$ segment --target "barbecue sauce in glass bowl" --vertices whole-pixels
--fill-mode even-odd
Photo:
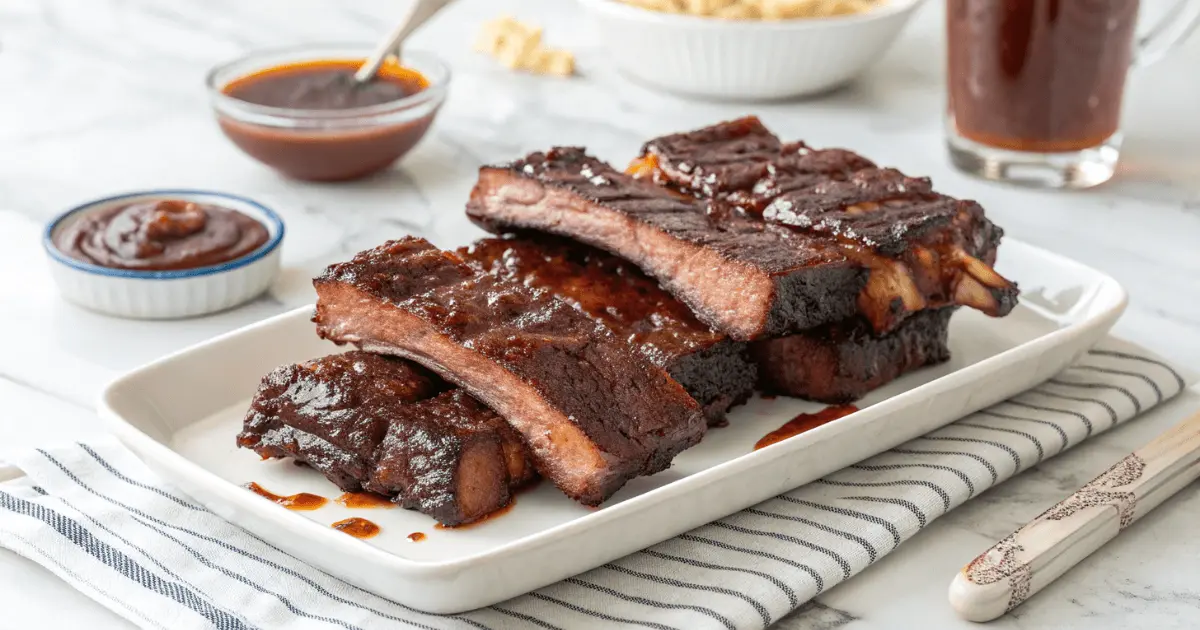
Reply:
[[[310,110],[343,110],[391,103],[414,95],[427,87],[427,80],[417,72],[392,63],[384,63],[375,79],[362,84],[355,83],[354,75],[362,60],[319,60],[276,66],[237,79],[223,87],[224,94],[248,103],[271,107]]]
[[[391,59],[385,62],[373,80],[358,85],[352,75],[365,62],[366,50],[304,48],[252,55],[215,69],[207,80],[219,126],[228,138],[248,155],[290,177],[311,181],[339,181],[356,179],[381,171],[409,152],[427,132],[443,100],[450,74],[443,63],[428,53],[406,52],[403,65]]]

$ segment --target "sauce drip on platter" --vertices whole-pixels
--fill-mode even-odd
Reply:
[[[858,408],[853,405],[839,405],[827,407],[817,413],[804,413],[800,414],[779,428],[767,434],[755,444],[754,451],[782,441],[856,412]]]
[[[346,492],[339,496],[334,501],[348,508],[354,509],[359,508],[365,508],[369,509],[378,508],[393,508],[397,505],[389,498],[382,495],[370,492]]]
[[[271,492],[255,482],[251,482],[244,485],[245,488],[256,494],[290,510],[303,511],[315,510],[325,505],[329,501],[325,497],[305,492],[285,496],[276,494]]]
[[[371,538],[379,534],[381,529],[378,525],[366,519],[358,517],[349,518],[332,523],[331,527],[356,538],[363,539]]]

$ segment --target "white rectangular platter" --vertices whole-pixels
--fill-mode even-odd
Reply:
[[[291,512],[240,487],[251,480],[281,495],[304,491],[332,498],[340,492],[317,472],[282,461],[260,461],[256,453],[233,446],[245,410],[262,376],[276,366],[333,353],[340,349],[317,338],[306,307],[208,341],[137,370],[113,382],[101,397],[101,411],[116,435],[158,472],[212,510],[325,571],[405,605],[432,612],[452,613],[492,604],[589,569],[750,506],[935,429],[1049,379],[1106,334],[1125,307],[1126,293],[1112,278],[1060,256],[1009,239],[1004,245],[999,270],[1022,285],[1022,304],[1008,318],[992,319],[964,308],[951,322],[951,361],[910,374],[864,398],[857,413],[763,449],[752,450],[757,439],[799,414],[822,406],[788,398],[756,399],[730,413],[728,427],[711,430],[701,444],[679,455],[670,470],[631,482],[599,510],[575,505],[547,482],[519,495],[514,508],[500,517],[464,529],[437,529],[430,517],[399,509],[349,509],[333,503],[312,512]],[[362,541],[330,528],[330,524],[351,515],[366,517],[382,527],[380,536]],[[427,535],[421,543],[407,539],[415,531]]]

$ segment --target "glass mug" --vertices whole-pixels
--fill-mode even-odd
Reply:
[[[1051,188],[1086,188],[1111,179],[1118,161],[1121,139],[1118,125],[1127,69],[1155,61],[1189,33],[1200,19],[1200,0],[1179,0],[1146,35],[1134,39],[1139,0],[947,0],[947,144],[952,162],[963,171],[989,179]]]

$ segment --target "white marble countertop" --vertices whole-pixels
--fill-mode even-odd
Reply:
[[[479,235],[460,210],[479,165],[555,144],[581,144],[609,160],[624,161],[646,137],[754,112],[785,137],[848,147],[913,174],[931,175],[942,191],[979,200],[1010,235],[1083,261],[1116,277],[1131,293],[1131,305],[1115,332],[1192,368],[1200,367],[1200,84],[1200,36],[1171,58],[1133,75],[1125,108],[1126,152],[1115,182],[1083,193],[1037,192],[976,181],[951,170],[941,145],[942,43],[940,2],[927,3],[892,51],[860,83],[808,101],[751,105],[695,102],[660,95],[624,81],[609,68],[573,3],[563,0],[461,0],[417,34],[411,45],[440,52],[456,72],[450,97],[431,135],[403,164],[384,175],[357,184],[315,185],[284,180],[243,156],[218,133],[209,113],[202,77],[212,65],[252,48],[324,41],[370,42],[386,30],[397,9],[387,2],[299,0],[185,2],[177,0],[9,0],[0,5],[0,283],[0,327],[7,332],[0,350],[0,453],[52,439],[76,439],[100,431],[88,409],[102,384],[119,372],[216,334],[313,300],[308,278],[323,265],[392,236],[415,232],[443,245],[457,245]],[[130,322],[84,312],[60,301],[41,262],[40,237],[43,222],[70,205],[114,192],[165,187],[213,188],[246,195],[274,206],[288,222],[283,275],[269,295],[235,311],[183,322]],[[945,586],[962,563],[1200,405],[1200,394],[1190,393],[1151,415],[1040,466],[952,512],[889,557],[778,625],[788,628],[963,628],[946,605]],[[1192,486],[1021,609],[992,625],[999,628],[1200,627],[1200,540],[1194,535],[1200,488]],[[126,628],[127,624],[28,562],[0,551],[0,628],[51,627]],[[546,40],[578,52],[580,76],[566,81],[513,75],[468,49],[479,22],[504,12],[546,25]]]

